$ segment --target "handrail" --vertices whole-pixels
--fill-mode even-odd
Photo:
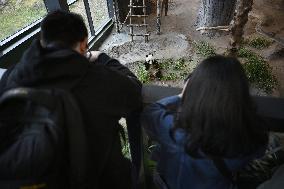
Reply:
[[[252,96],[257,108],[257,114],[266,121],[267,124],[270,131],[279,132],[283,132],[284,134],[284,98],[280,98],[261,96]],[[148,104],[156,101],[165,97],[179,94],[182,90],[181,88],[169,87],[160,86],[152,85],[143,85],[142,96],[143,94],[143,100],[144,104]]]

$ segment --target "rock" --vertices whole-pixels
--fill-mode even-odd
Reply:
[[[280,48],[275,49],[275,51],[271,53],[268,57],[269,60],[272,60],[284,58],[284,48],[282,47]]]

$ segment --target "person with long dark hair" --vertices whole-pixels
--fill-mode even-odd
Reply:
[[[157,162],[157,172],[160,178],[155,181],[162,181],[165,186],[170,189],[184,189],[188,188],[193,189],[229,189],[232,185],[232,181],[220,172],[214,161],[218,159],[222,160],[229,171],[228,172],[234,173],[247,165],[250,161],[263,155],[268,141],[268,133],[256,114],[256,109],[249,92],[248,82],[244,71],[239,61],[235,58],[220,56],[215,56],[206,59],[200,63],[191,75],[184,87],[182,94],[165,98],[146,107],[143,111],[141,121],[148,135],[159,144],[155,150],[153,156]]]

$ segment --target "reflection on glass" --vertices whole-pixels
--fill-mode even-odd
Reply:
[[[68,5],[69,5],[75,2],[77,0],[67,0]]]
[[[86,11],[83,0],[77,0],[76,2],[69,6],[69,10],[72,12],[76,13],[82,16],[85,23],[87,27],[89,35],[89,37],[91,36],[90,33],[90,25],[89,27],[87,16]]]
[[[0,0],[0,41],[2,41],[8,37],[12,35],[21,29],[31,24],[37,20],[43,17],[47,12],[46,8],[43,1],[44,0]]]
[[[107,0],[89,0],[91,15],[92,15],[92,19],[94,23],[95,30],[102,26],[106,21],[109,17],[107,4]]]

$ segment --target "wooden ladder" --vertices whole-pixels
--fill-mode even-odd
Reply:
[[[148,25],[146,21],[146,19],[148,16],[146,13],[146,9],[147,7],[145,3],[145,0],[141,0],[143,1],[143,5],[134,5],[134,4],[133,0],[130,0],[130,4],[127,6],[130,8],[129,15],[129,24],[126,26],[130,28],[130,32],[129,34],[131,37],[132,42],[135,35],[136,36],[144,36],[145,40],[145,42],[148,42],[148,38],[150,34],[148,33],[147,29]],[[134,30],[132,29],[135,27],[144,27],[144,33],[138,34],[134,34]],[[133,14],[133,10],[137,8],[142,8],[143,10],[143,15],[135,15]],[[143,19],[143,23],[141,24],[137,24],[133,23],[132,17],[133,19],[134,17],[137,18],[141,18]]]

